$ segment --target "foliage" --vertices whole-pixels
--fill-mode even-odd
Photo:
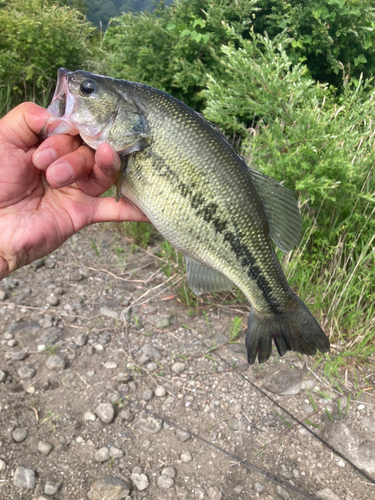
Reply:
[[[233,5],[230,0],[219,0],[213,3],[208,0],[193,0],[176,3],[165,9],[162,4],[152,13],[126,14],[114,20],[105,35],[102,45],[102,55],[104,71],[112,76],[129,80],[138,81],[154,86],[171,94],[197,109],[202,109],[203,100],[199,93],[206,85],[208,72],[222,71],[216,60],[215,53],[219,46],[228,41],[228,32],[222,24],[222,19],[228,18],[239,33],[247,31],[251,24],[248,13],[257,0],[245,0],[240,4]]]
[[[317,84],[307,76],[307,68],[300,63],[292,66],[285,48],[290,41],[281,35],[273,41],[260,35],[255,35],[252,40],[239,39],[238,49],[233,43],[222,47],[220,61],[227,75],[220,80],[210,75],[206,96],[207,104],[205,115],[224,129],[240,135],[245,153],[252,167],[274,177],[299,194],[309,231],[300,249],[294,252],[295,260],[286,257],[291,280],[305,297],[313,296],[318,310],[326,307],[329,329],[337,335],[341,335],[344,327],[350,336],[357,334],[361,323],[361,339],[366,338],[372,345],[375,281],[375,217],[375,150],[374,146],[375,126],[375,93],[372,89],[372,81],[360,79],[355,85],[345,79],[342,93],[336,102],[328,88]]]
[[[87,43],[93,30],[81,13],[66,6],[62,7],[42,0],[8,0],[4,8],[0,9],[0,24],[2,28],[2,33],[0,39],[0,88],[4,94],[8,85],[11,89],[13,105],[23,100],[32,99],[42,99],[43,95],[47,95],[55,84],[57,69],[62,66],[66,66],[70,69],[82,68],[89,54]]]
[[[362,71],[366,78],[374,73],[375,65],[375,7],[372,0],[316,0],[312,1],[290,0],[286,2],[279,0],[258,0],[259,11],[255,14],[254,23],[254,31],[260,33],[267,32],[272,39],[284,29],[293,40],[288,51],[289,59],[294,63],[304,61],[309,69],[312,77],[316,80],[330,83],[336,87],[340,86],[344,72],[358,79]]]

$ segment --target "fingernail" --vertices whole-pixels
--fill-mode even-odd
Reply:
[[[47,168],[51,163],[57,159],[57,155],[56,151],[52,148],[47,148],[38,153],[35,158],[35,161],[38,167],[43,168]]]
[[[56,182],[62,186],[69,183],[73,176],[73,170],[71,166],[67,163],[60,163],[53,165],[51,168],[51,173]]]

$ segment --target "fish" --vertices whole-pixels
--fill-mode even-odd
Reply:
[[[330,342],[319,324],[303,302],[290,288],[275,253],[274,245],[286,252],[290,251],[299,243],[301,232],[301,218],[295,196],[279,182],[249,167],[216,126],[182,102],[162,91],[143,84],[94,74],[82,70],[72,71],[60,68],[55,92],[48,110],[52,116],[46,127],[46,135],[62,133],[78,133],[88,146],[95,149],[103,142],[111,144],[121,157],[121,171],[117,188],[117,197],[123,197],[143,212],[162,235],[185,256],[188,285],[195,294],[230,290],[235,284],[243,293],[251,305],[245,341],[248,363],[267,361],[271,354],[273,341],[281,357],[289,350],[309,355],[329,352]]]

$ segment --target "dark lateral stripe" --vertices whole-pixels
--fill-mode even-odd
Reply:
[[[241,239],[236,235],[227,229],[228,224],[226,220],[221,219],[218,213],[219,206],[214,202],[205,203],[203,194],[198,191],[194,181],[189,185],[182,182],[175,171],[171,169],[162,157],[155,155],[153,151],[149,148],[148,152],[155,160],[158,166],[158,172],[160,176],[167,178],[172,179],[178,190],[183,197],[188,199],[197,216],[202,217],[205,222],[212,224],[216,232],[223,235],[224,241],[228,242],[232,250],[240,262],[241,266],[248,269],[248,275],[251,280],[255,281],[272,313],[277,314],[282,313],[279,302],[273,297],[272,288],[265,277],[262,274],[262,270],[256,263],[256,258],[245,245],[241,244]]]

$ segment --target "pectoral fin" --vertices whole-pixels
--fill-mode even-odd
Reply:
[[[196,261],[190,257],[185,256],[186,264],[186,270],[188,278],[188,283],[191,290],[197,295],[201,295],[202,293],[228,291],[232,288],[233,284],[229,279],[219,272],[208,267]]]

